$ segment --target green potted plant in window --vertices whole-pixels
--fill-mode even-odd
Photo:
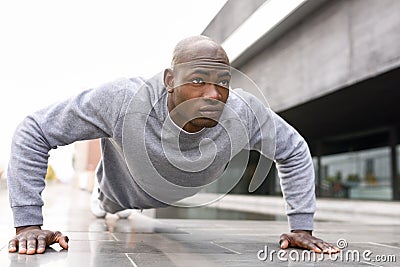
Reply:
[[[358,174],[351,174],[349,175],[348,175],[347,179],[346,184],[351,187],[357,186],[360,182],[360,178]]]

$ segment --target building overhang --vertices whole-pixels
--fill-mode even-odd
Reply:
[[[267,46],[288,30],[298,23],[304,18],[328,0],[269,0],[262,5],[228,37],[223,41],[222,46],[230,57],[231,65],[236,68],[240,68],[244,63],[256,55]]]

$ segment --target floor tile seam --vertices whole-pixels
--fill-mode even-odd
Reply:
[[[379,243],[373,242],[368,242],[369,244],[381,246],[395,249],[399,249],[400,251],[400,247],[397,247],[389,245]]]
[[[137,267],[136,263],[135,263],[131,257],[130,257],[128,253],[124,253],[125,255],[131,263],[133,265],[131,266]]]
[[[243,254],[239,252],[234,250],[221,245],[212,241],[209,243],[211,243],[220,247],[227,250],[239,255]]]
[[[353,241],[355,242],[351,242],[351,244],[372,244],[372,243],[376,245],[387,246],[391,246],[389,245],[388,245],[381,243],[370,241]],[[396,248],[400,248],[400,247],[393,247]],[[394,242],[398,241],[396,240],[397,241],[392,241]]]
[[[163,251],[163,253],[167,254],[171,254],[181,256],[194,255],[194,254],[202,256],[222,256],[226,257],[237,256],[241,256],[252,255],[250,254],[252,253],[248,252],[237,254],[240,252],[235,253],[232,251],[234,253],[228,253],[227,251],[221,252],[194,252],[196,253],[190,252],[185,252],[177,251],[179,252],[173,251]],[[160,252],[124,252],[120,254],[136,255],[134,254],[147,255],[160,255]],[[228,248],[223,248],[226,249]]]
[[[116,241],[122,241],[120,239],[116,237],[114,233],[110,233],[110,234],[114,239]]]

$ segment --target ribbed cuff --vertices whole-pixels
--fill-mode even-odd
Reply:
[[[40,206],[17,206],[12,208],[14,220],[14,227],[28,226],[31,225],[43,225],[42,207]]]
[[[304,213],[302,214],[294,214],[288,215],[288,219],[290,230],[313,230],[313,215],[315,214],[309,213]]]

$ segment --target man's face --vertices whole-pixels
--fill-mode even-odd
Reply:
[[[166,70],[164,74],[164,81],[167,87],[169,93],[168,98],[168,108],[171,117],[180,127],[189,132],[195,132],[200,130],[205,127],[213,127],[217,124],[229,95],[229,84],[231,76],[229,60],[225,52],[220,45],[208,40],[198,40],[184,46],[174,53],[173,69]]]
[[[213,127],[217,125],[225,104],[229,95],[230,69],[229,65],[212,62],[201,62],[180,64],[174,67],[173,72],[175,88],[172,95],[170,95],[174,108],[171,113],[171,117],[178,121],[181,127],[187,131],[192,132],[198,131],[205,127]]]

